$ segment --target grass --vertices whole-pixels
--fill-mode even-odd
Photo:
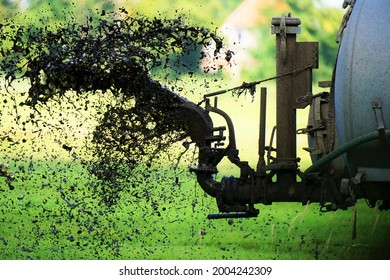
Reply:
[[[0,252],[0,259],[184,259],[188,260],[197,259],[376,259],[390,258],[388,252],[390,215],[386,212],[381,212],[376,209],[369,209],[363,201],[359,201],[357,208],[357,238],[352,240],[353,226],[353,209],[328,213],[320,213],[318,205],[301,205],[297,203],[276,203],[270,206],[257,205],[261,211],[259,217],[251,219],[227,220],[207,220],[205,215],[216,210],[214,199],[206,197],[190,175],[183,175],[177,185],[173,178],[169,180],[171,170],[161,170],[168,179],[165,183],[148,188],[153,194],[153,200],[143,199],[135,200],[129,192],[124,194],[113,212],[98,204],[98,200],[83,184],[82,167],[68,162],[53,162],[49,164],[37,161],[35,170],[24,174],[24,178],[15,183],[15,189],[11,191],[1,183],[0,209],[1,213]],[[77,185],[71,194],[67,193],[69,202],[81,201],[86,204],[73,208],[60,196],[59,185],[68,192],[71,185]],[[41,184],[49,166],[51,173],[56,172],[59,176],[53,176],[50,184]],[[11,167],[21,163],[11,163]]]
[[[389,259],[390,229],[390,213],[368,208],[364,201],[359,201],[357,208],[356,238],[353,239],[354,208],[321,214],[318,204],[303,205],[296,203],[275,203],[270,206],[257,205],[261,212],[257,218],[233,220],[207,220],[206,215],[217,211],[215,200],[205,195],[196,182],[194,175],[187,172],[188,166],[183,165],[174,171],[170,165],[162,165],[145,179],[144,183],[123,193],[117,206],[110,209],[100,204],[100,198],[89,184],[91,177],[79,159],[75,159],[57,143],[59,138],[63,143],[70,143],[77,146],[78,136],[86,131],[81,132],[74,114],[65,134],[53,135],[43,131],[38,138],[27,125],[25,131],[15,128],[6,110],[12,109],[12,102],[7,102],[1,113],[1,132],[3,136],[10,130],[13,142],[3,141],[0,145],[0,162],[9,164],[16,177],[13,190],[9,189],[4,179],[0,177],[0,259],[161,259],[168,260],[183,259],[187,260],[198,259],[214,260],[229,259],[237,260],[260,259]],[[230,95],[219,98],[219,107],[227,111],[234,121],[241,158],[249,161],[253,167],[257,159],[258,115],[258,103],[249,97],[232,102]],[[269,93],[268,132],[273,126],[275,109],[271,86]],[[238,171],[224,161],[220,166],[222,175],[231,175]],[[302,117],[297,125],[301,127],[306,121]],[[305,158],[302,162],[303,167],[310,163]],[[306,145],[305,140],[299,140],[300,146]]]

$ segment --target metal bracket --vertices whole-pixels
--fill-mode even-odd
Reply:
[[[279,34],[281,40],[280,43],[280,47],[282,59],[282,62],[285,63],[287,59],[287,34],[298,34],[301,32],[301,28],[298,25],[300,24],[300,20],[295,18],[291,18],[291,13],[287,14],[282,14],[280,18],[273,18],[271,29],[271,34]]]
[[[352,180],[353,184],[357,185],[362,183],[364,180],[365,174],[364,172],[360,172],[360,169],[359,171]]]
[[[381,100],[377,99],[376,99],[372,101],[372,106],[374,110],[378,127],[377,127],[379,134],[379,136],[382,141],[386,141],[387,138],[385,132],[385,127],[383,114],[382,109],[382,104]]]
[[[282,14],[281,17],[275,17],[272,19],[271,34],[281,34],[281,36],[286,37],[287,34],[300,34],[301,32],[301,27],[297,25],[299,25],[301,21],[297,18],[292,18],[291,13],[287,14],[289,15]]]
[[[312,96],[311,97],[311,106],[309,114],[309,118],[307,127],[297,130],[297,134],[309,134],[315,138],[316,147],[311,147],[304,150],[311,152],[312,155],[321,155],[326,154],[330,151],[327,138],[328,134],[328,121],[327,119],[329,106],[327,97],[328,93],[325,92]]]

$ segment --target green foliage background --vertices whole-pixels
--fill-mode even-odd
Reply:
[[[224,0],[211,1],[207,0],[192,1],[170,0],[147,0],[137,1],[127,0],[105,1],[94,0],[80,1],[52,0],[48,1],[36,0],[20,1],[2,0],[0,4],[0,17],[14,19],[21,23],[25,23],[30,17],[50,18],[50,22],[45,21],[44,24],[54,25],[58,22],[66,20],[67,12],[71,12],[76,19],[83,23],[94,11],[113,11],[123,7],[131,14],[140,14],[152,17],[174,17],[183,16],[196,25],[214,29],[218,29],[235,9],[245,1],[239,0],[228,1]],[[274,41],[270,35],[270,22],[272,17],[285,13],[291,12],[294,17],[299,17],[302,22],[302,33],[298,39],[302,41],[318,41],[320,45],[320,68],[315,74],[315,80],[329,80],[334,63],[338,47],[334,40],[343,15],[341,10],[324,6],[320,0],[305,0],[301,1],[287,0],[278,0],[276,1],[267,1],[259,12],[268,22],[258,21],[250,30],[255,34],[260,34],[261,42],[251,50],[256,62],[253,64],[262,66],[243,70],[243,79],[261,79],[272,76],[274,72]]]
[[[278,203],[271,206],[258,206],[261,211],[259,218],[230,221],[209,221],[205,219],[207,213],[217,211],[214,199],[204,195],[185,165],[175,169],[169,166],[156,166],[156,173],[144,175],[140,172],[140,179],[145,183],[143,187],[122,195],[122,199],[115,208],[109,209],[99,206],[98,199],[91,188],[86,187],[89,179],[87,170],[52,141],[47,150],[39,148],[42,143],[21,141],[20,145],[0,143],[1,150],[9,152],[0,154],[0,162],[8,162],[18,177],[13,191],[8,190],[4,180],[0,179],[0,259],[333,259],[364,259],[389,258],[388,250],[383,250],[383,244],[389,244],[388,230],[389,216],[376,209],[369,209],[361,200],[356,208],[332,213],[321,213],[316,205],[303,206],[296,203]],[[65,20],[70,11],[78,21],[83,22],[90,16],[102,11],[112,11],[124,7],[129,13],[147,15],[151,17],[185,17],[196,25],[219,29],[226,19],[242,2],[238,0],[204,0],[192,1],[166,0],[68,1],[62,0],[48,1],[38,0],[22,1],[0,0],[0,19],[9,19],[24,24],[29,24],[32,17],[44,19],[40,23],[53,26]],[[263,39],[250,51],[256,61],[251,69],[244,69],[240,79],[246,80],[261,79],[274,76],[274,39],[270,34],[270,22],[272,17],[288,12],[302,19],[302,31],[299,41],[320,41],[320,69],[315,71],[315,80],[330,80],[338,46],[334,42],[342,15],[342,11],[323,7],[320,1],[274,0],[260,11],[266,20],[250,28]],[[232,103],[230,96],[220,101],[233,108],[237,114],[239,124],[246,123],[257,105],[250,102]],[[257,141],[256,136],[242,132],[246,137],[240,146],[250,149],[247,138]],[[357,239],[351,239],[354,217],[357,212]],[[135,202],[131,199],[135,194],[148,197]],[[0,112],[3,127],[8,115]],[[56,154],[58,158],[47,160],[49,154]],[[9,98],[2,89],[1,100]],[[228,176],[236,171],[227,168]],[[70,109],[68,114],[77,119]],[[241,128],[251,129],[247,124]],[[21,139],[26,135],[16,135]],[[224,78],[220,72],[218,78]],[[229,84],[226,77],[224,83]]]

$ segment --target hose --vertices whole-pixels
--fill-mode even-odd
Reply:
[[[306,170],[305,170],[304,174],[306,175],[310,173],[318,172],[321,168],[329,163],[335,159],[339,156],[352,149],[365,143],[373,140],[379,138],[380,135],[378,130],[370,133],[368,133],[360,136],[340,146],[339,147],[323,157],[317,161]],[[390,137],[390,130],[385,130],[384,133],[386,137]]]

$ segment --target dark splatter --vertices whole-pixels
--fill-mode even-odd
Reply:
[[[189,65],[182,62],[180,58],[191,56],[199,60],[201,47],[214,42],[216,46],[215,56],[223,46],[222,41],[216,34],[208,29],[187,24],[183,18],[168,19],[164,18],[131,17],[124,9],[120,13],[101,13],[100,17],[90,16],[85,23],[80,24],[70,18],[67,23],[53,27],[37,25],[25,26],[10,22],[5,22],[0,30],[1,57],[0,66],[6,80],[6,88],[10,89],[16,81],[28,79],[30,85],[23,102],[14,105],[16,112],[20,106],[29,106],[35,110],[22,124],[31,123],[39,128],[48,127],[62,131],[69,121],[62,119],[62,113],[59,114],[60,119],[55,125],[42,117],[43,112],[51,112],[56,108],[67,110],[74,109],[78,112],[87,111],[93,114],[96,124],[92,136],[86,142],[84,151],[88,160],[82,161],[95,178],[88,186],[101,196],[101,202],[109,206],[115,204],[120,198],[122,191],[144,182],[141,177],[159,155],[167,151],[173,143],[183,141],[187,136],[186,124],[182,123],[176,112],[175,107],[181,101],[180,97],[161,85],[153,76],[173,76],[172,86],[178,73],[171,73],[183,70],[195,73],[197,68],[188,70]],[[62,144],[62,148],[78,159],[71,141],[70,144]],[[97,96],[99,101],[91,101],[92,96]],[[71,92],[75,99],[68,98]]]

